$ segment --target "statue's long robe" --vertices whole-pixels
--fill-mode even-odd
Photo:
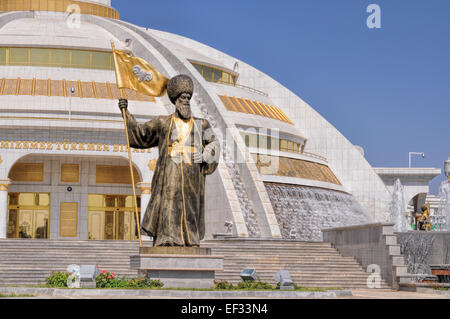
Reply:
[[[158,146],[159,156],[152,181],[152,194],[141,225],[141,229],[143,233],[153,237],[153,246],[197,246],[204,237],[205,231],[205,213],[204,200],[205,176],[214,172],[218,164],[218,160],[211,163],[187,163],[171,156],[170,149],[176,142],[178,134],[175,122],[175,115],[167,116],[160,116],[146,123],[137,123],[134,117],[127,110],[127,119],[130,147],[144,149]],[[213,133],[207,120],[201,119],[194,119],[190,135],[189,147],[193,146],[202,151],[209,143],[215,150],[217,159],[220,148],[219,143]]]

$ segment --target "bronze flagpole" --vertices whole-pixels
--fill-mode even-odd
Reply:
[[[131,157],[132,157],[131,152],[128,129],[127,121],[126,112],[124,108],[121,109],[122,115],[124,122],[126,136],[128,155],[130,171],[131,175],[133,194],[135,210],[136,222],[137,229],[138,231],[139,247],[142,247],[142,241],[140,227],[140,220],[138,212],[137,199],[136,193],[135,186],[134,172]],[[115,55],[114,54],[115,48],[113,40],[111,40],[111,45],[114,59],[115,59]],[[119,88],[121,98],[125,98],[124,91],[123,93],[123,88]],[[114,70],[117,72],[117,69]],[[114,65],[116,66],[115,62]],[[116,79],[117,81],[117,76]]]

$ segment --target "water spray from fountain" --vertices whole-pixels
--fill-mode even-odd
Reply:
[[[399,232],[405,232],[411,229],[407,222],[405,215],[406,209],[405,210],[404,190],[402,185],[399,179],[397,179],[394,185],[394,189],[392,193],[392,198],[388,208],[390,222],[394,223],[394,231]]]
[[[348,194],[331,190],[295,185],[286,185],[267,183],[266,188],[277,218],[283,238],[293,239],[307,241],[322,241],[322,229],[356,225],[367,224],[372,222],[372,218],[354,198]]]
[[[450,231],[450,154],[448,158],[444,163],[444,173],[447,178],[447,180],[442,183],[439,190],[440,203],[438,213],[446,224],[446,230]]]
[[[442,220],[446,221],[446,229],[450,231],[450,180],[448,180],[443,182],[442,181],[439,191],[440,202],[438,211],[437,215],[441,217],[443,219]]]

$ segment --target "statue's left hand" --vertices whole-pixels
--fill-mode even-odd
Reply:
[[[203,162],[205,162],[209,163],[211,158],[213,158],[215,155],[215,149],[213,144],[208,144],[204,149],[202,157],[203,158]]]

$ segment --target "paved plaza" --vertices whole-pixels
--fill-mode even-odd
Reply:
[[[1,293],[5,295],[14,294],[18,297],[10,297],[16,299],[119,299],[220,299],[294,299],[383,299],[387,300],[402,299],[408,300],[415,299],[450,299],[450,291],[443,291],[433,290],[417,292],[403,291],[399,291],[387,289],[360,289],[336,291],[317,292],[313,293],[309,292],[269,291],[212,291],[178,290],[114,290],[110,289],[100,290],[74,290],[60,289],[50,293],[48,289],[10,287],[8,288],[0,288]]]

